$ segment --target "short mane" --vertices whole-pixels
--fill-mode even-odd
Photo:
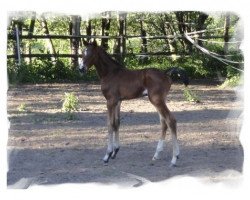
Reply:
[[[112,64],[115,64],[113,65],[117,67],[114,68],[124,68],[124,66],[119,62],[115,59],[111,57],[111,55],[107,53],[104,49],[100,47],[101,53],[103,53],[104,56],[101,57],[105,60],[103,61],[112,62]]]

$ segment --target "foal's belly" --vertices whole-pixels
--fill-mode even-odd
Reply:
[[[119,89],[120,99],[123,100],[127,100],[136,98],[141,97],[146,95],[146,91],[147,91],[145,88],[141,87],[135,88],[137,87],[122,87]]]

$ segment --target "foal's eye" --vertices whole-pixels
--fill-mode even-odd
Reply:
[[[87,49],[84,50],[84,55],[87,56]]]

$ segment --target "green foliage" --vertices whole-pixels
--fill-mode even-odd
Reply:
[[[67,67],[64,63],[68,63],[61,59],[54,62],[50,60],[46,59],[35,59],[30,63],[28,63],[24,61],[19,66],[17,65],[13,62],[8,62],[7,67],[9,82],[12,83],[33,83],[54,82],[58,82],[68,80],[70,81],[81,80],[81,76],[78,70],[72,68],[69,64]]]
[[[221,84],[219,88],[223,89],[224,88],[231,87],[235,87],[241,84],[243,84],[242,77],[241,79],[240,75],[236,75],[229,78],[226,78],[222,85]]]
[[[76,97],[74,93],[65,93],[63,100],[62,109],[62,111],[67,112],[72,112],[77,110],[79,106],[79,101],[77,95]]]
[[[183,92],[183,94],[186,100],[190,102],[200,103],[198,102],[200,102],[200,98],[198,96],[195,92],[190,90],[191,89],[185,88]]]
[[[17,108],[18,111],[21,112],[27,112],[27,108],[25,103],[21,103]]]
[[[73,112],[78,110],[79,105],[79,101],[77,95],[76,97],[74,93],[65,93],[64,98],[62,100],[63,102],[62,107],[62,111],[67,113],[66,114],[68,120],[72,120],[74,119],[74,115]]]
[[[124,60],[124,65],[131,69],[138,69],[152,67],[164,70],[172,66],[178,66],[184,68],[191,78],[205,78],[216,77],[218,72],[224,77],[230,78],[239,75],[237,71],[227,66],[223,63],[202,53],[191,45],[184,39],[177,38],[173,39],[147,39],[147,52],[176,52],[179,56],[175,58],[170,56],[135,56],[134,54],[141,53],[142,38],[129,36],[140,36],[143,28],[147,36],[181,35],[185,32],[191,32],[203,29],[208,29],[199,36],[205,37],[216,36],[223,36],[226,12],[210,13],[208,17],[202,25],[200,18],[205,14],[197,11],[176,11],[174,12],[161,12],[155,13],[145,12],[127,13],[126,20],[126,52],[128,53]],[[16,65],[13,59],[8,59],[7,68],[10,83],[41,83],[45,82],[80,81],[90,81],[98,79],[94,68],[91,68],[87,74],[82,75],[72,66],[70,58],[58,59],[54,60],[50,59],[46,59],[33,58],[23,60],[20,66]],[[47,23],[50,34],[61,35],[68,35],[70,25],[72,25],[71,16],[63,15],[55,15],[52,13],[43,13]],[[21,53],[52,53],[50,41],[46,39],[21,39]],[[22,35],[28,35],[31,26],[32,16],[36,13],[32,12],[24,12],[18,16],[10,17],[10,26],[8,26],[8,33],[13,33],[13,29],[17,24],[22,26]],[[215,38],[203,41],[202,44],[208,50],[221,55],[224,55],[224,38]],[[72,48],[70,40],[58,39],[52,39],[56,52],[61,53],[70,54]],[[117,12],[110,12],[110,29],[104,32],[111,36],[119,36],[119,32],[120,24],[118,19]],[[102,35],[103,31],[102,22],[102,14],[91,17],[91,35]],[[235,13],[230,13],[231,22],[229,32],[231,36],[235,36],[235,40],[241,40],[237,23],[239,18]],[[241,62],[245,59],[235,43],[229,45],[228,59]],[[33,35],[43,35],[45,33],[41,18],[37,15]],[[116,39],[108,39],[109,46],[108,52],[112,54],[119,41]],[[85,35],[89,21],[82,17],[80,29],[81,34]],[[14,45],[13,40],[8,40],[7,49],[7,54],[13,54]],[[209,43],[212,39],[216,43]],[[217,29],[214,31],[209,31],[210,29]],[[97,39],[100,45],[101,39]]]

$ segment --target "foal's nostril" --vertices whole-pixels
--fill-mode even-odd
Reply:
[[[82,61],[79,65],[79,71],[82,73],[86,73],[86,67],[83,63]]]
[[[84,67],[80,67],[79,65],[79,71],[83,74],[87,73],[86,72],[86,69]]]

